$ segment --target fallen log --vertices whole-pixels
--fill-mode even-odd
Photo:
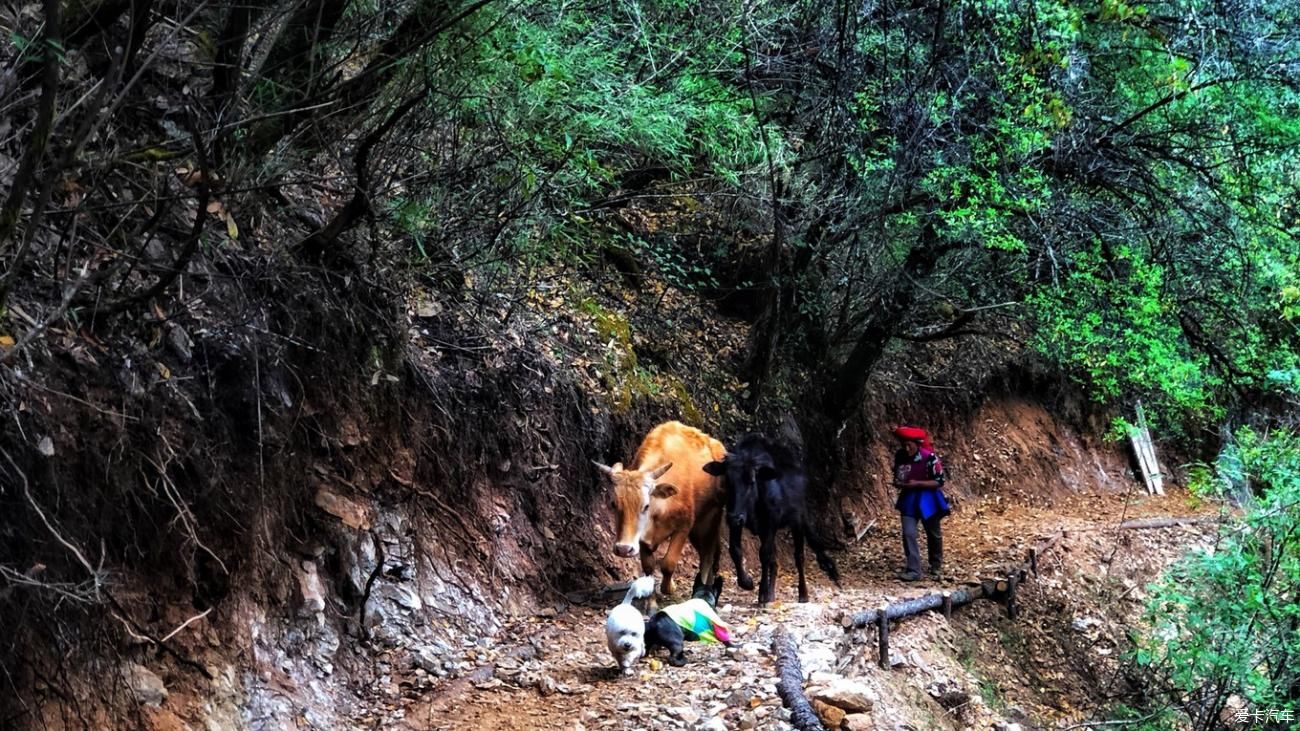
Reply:
[[[1120,529],[1152,529],[1188,525],[1209,524],[1225,522],[1221,517],[1189,518],[1182,518],[1178,517],[1164,518],[1136,519],[1122,522],[1115,528]],[[1105,527],[1104,530],[1110,527]]]
[[[1030,576],[1038,577],[1040,559],[1068,535],[1066,531],[1061,531],[1037,542],[1028,549],[1023,564],[1008,567],[997,579],[983,579],[980,584],[969,584],[957,591],[933,593],[900,602],[878,609],[844,614],[840,622],[845,629],[861,629],[875,624],[879,632],[881,616],[890,621],[938,609],[949,619],[953,608],[984,598],[1003,604],[1009,617],[1014,618],[1020,614],[1016,600],[1016,592]],[[1167,517],[1124,521],[1117,526],[1081,528],[1069,532],[1115,529],[1147,529],[1223,522],[1219,517],[1195,518]],[[888,628],[879,635],[880,661],[883,668],[888,661]]]
[[[779,678],[777,684],[778,694],[791,713],[790,722],[798,731],[827,731],[803,691],[803,675],[799,658],[797,644],[785,625],[779,625],[775,631],[772,644]]]
[[[993,587],[984,585],[971,585],[958,591],[927,594],[923,596],[889,605],[881,609],[845,614],[841,621],[845,628],[864,628],[878,623],[879,618],[882,614],[890,621],[918,614],[922,612],[944,607],[946,594],[949,606],[960,606],[986,596]]]

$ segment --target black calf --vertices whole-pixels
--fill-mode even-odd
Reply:
[[[798,573],[800,603],[809,601],[804,568],[804,542],[811,547],[821,568],[838,587],[839,575],[834,561],[826,552],[825,546],[811,530],[806,507],[806,475],[800,460],[786,447],[759,434],[749,434],[742,438],[724,460],[706,463],[704,470],[713,476],[726,476],[727,520],[730,526],[729,550],[737,572],[737,583],[745,590],[753,590],[753,580],[744,570],[741,549],[743,530],[747,528],[759,537],[762,574],[759,589],[759,605],[771,602],[775,594],[776,555],[775,536],[780,529],[789,528],[794,538],[794,556]]]

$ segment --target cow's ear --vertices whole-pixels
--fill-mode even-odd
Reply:
[[[652,497],[663,500],[670,498],[677,494],[678,490],[674,485],[664,483],[656,485],[656,486],[652,493]]]
[[[702,469],[707,473],[713,476],[723,476],[726,472],[726,467],[724,462],[720,461],[711,461],[703,465]]]
[[[662,465],[649,473],[649,476],[653,479],[657,479],[661,477],[672,468],[673,464],[671,461]]]
[[[761,466],[756,471],[756,475],[759,480],[770,481],[779,478],[780,474],[774,467],[768,466]]]

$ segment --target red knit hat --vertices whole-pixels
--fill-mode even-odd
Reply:
[[[907,426],[899,426],[894,430],[894,434],[901,439],[911,441],[920,441],[926,449],[932,448],[932,446],[927,432],[920,428]]]

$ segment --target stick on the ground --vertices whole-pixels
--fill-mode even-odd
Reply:
[[[1137,519],[1123,522],[1116,526],[1119,529],[1151,529],[1187,525],[1210,524],[1224,522],[1222,518],[1216,517],[1188,518],[1179,517],[1163,518]]]
[[[888,605],[884,605],[881,609],[877,619],[878,633],[878,644],[879,666],[883,669],[888,670],[891,666],[889,655],[889,621],[887,617]]]
[[[784,625],[779,625],[775,632],[772,646],[774,651],[779,678],[777,686],[778,693],[784,704],[791,711],[790,724],[800,731],[826,731],[803,691],[803,676],[796,641]]]

